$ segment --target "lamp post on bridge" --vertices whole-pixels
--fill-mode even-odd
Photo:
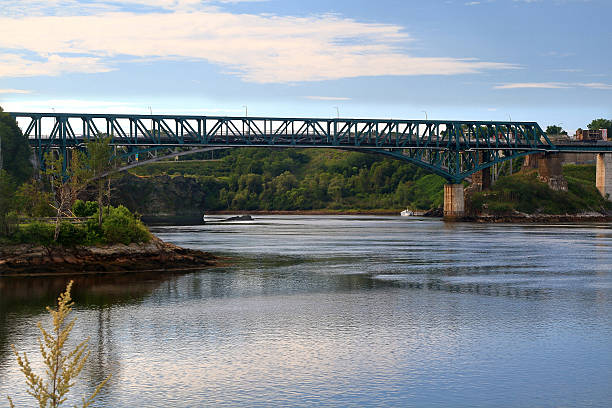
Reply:
[[[339,111],[339,107],[338,106],[334,106],[335,110],[336,108],[337,115],[337,119],[341,118],[340,117]]]
[[[426,121],[428,120],[428,116],[427,111],[424,110],[420,111],[425,113]]]
[[[248,123],[248,106],[246,105],[241,106],[245,109],[245,118]],[[250,135],[250,127],[249,125],[247,130],[249,137]],[[243,134],[245,133],[244,130],[244,126],[245,122],[243,119]]]

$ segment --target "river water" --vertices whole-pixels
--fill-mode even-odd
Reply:
[[[111,372],[113,377],[98,399],[99,406],[186,407],[209,406],[314,406],[492,407],[611,407],[612,401],[612,224],[575,225],[498,225],[450,224],[430,219],[364,216],[262,216],[249,223],[153,228],[162,239],[187,247],[206,250],[229,258],[222,267],[181,274],[131,274],[75,277],[75,338],[89,337],[92,354],[75,391],[83,395]],[[9,345],[28,352],[36,368],[41,364],[37,354],[35,322],[47,319],[43,311],[69,279],[58,275],[53,278],[0,278],[0,406],[4,406],[6,393],[22,406],[33,406]]]

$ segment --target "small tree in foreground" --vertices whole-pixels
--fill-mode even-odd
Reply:
[[[57,309],[46,308],[53,320],[53,327],[51,331],[47,331],[39,321],[38,326],[42,336],[38,338],[41,353],[46,370],[44,376],[40,376],[34,373],[26,354],[21,355],[13,344],[12,348],[22,372],[26,378],[28,388],[27,392],[35,398],[41,408],[49,407],[53,408],[60,407],[67,399],[66,395],[74,385],[74,381],[83,368],[85,363],[89,356],[88,344],[89,338],[76,345],[73,350],[66,350],[66,343],[77,319],[67,320],[74,304],[71,298],[71,289],[73,281],[69,282],[65,292],[60,295],[58,299]],[[111,376],[109,376],[99,384],[91,396],[82,399],[82,407],[90,406],[101,389],[107,383]],[[12,400],[8,397],[10,406],[14,407]]]

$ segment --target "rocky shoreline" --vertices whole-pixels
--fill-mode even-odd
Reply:
[[[0,247],[0,275],[16,274],[23,275],[36,275],[90,273],[187,270],[206,268],[218,264],[219,258],[211,254],[201,251],[182,248],[154,237],[150,242],[142,244],[117,245],[67,248],[55,247],[46,247],[30,245],[13,245]]]
[[[552,224],[559,223],[585,223],[608,222],[612,222],[612,215],[608,215],[600,213],[566,214],[562,215],[536,214],[515,213],[506,215],[489,215],[485,214],[481,215],[464,217],[456,221],[482,223],[515,223],[519,224],[538,223]]]

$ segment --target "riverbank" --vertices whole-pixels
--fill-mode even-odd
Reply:
[[[585,223],[612,222],[612,215],[607,215],[599,213],[565,214],[566,215],[535,214],[515,213],[517,214],[499,215],[487,215],[469,216],[456,220],[463,222],[486,223],[515,223],[519,224],[538,223],[548,224],[565,223]]]
[[[238,213],[240,214],[253,215],[396,215],[400,215],[401,210],[358,210],[360,209],[352,210],[332,210],[324,209],[322,210],[303,210],[281,211],[251,210],[253,211],[210,211],[206,212],[206,215],[234,215]]]
[[[7,245],[0,247],[0,275],[18,274],[23,275],[42,275],[119,272],[160,271],[199,269],[216,265],[220,259],[209,253],[190,249],[182,248],[154,237],[151,241],[145,243],[125,245],[121,244],[69,248],[61,247],[47,247],[27,244],[13,245]]]

